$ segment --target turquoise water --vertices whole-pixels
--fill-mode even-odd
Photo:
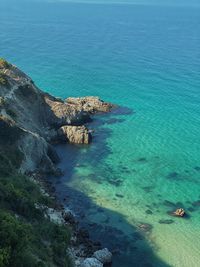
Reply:
[[[41,88],[57,96],[65,98],[70,96],[98,95],[104,99],[128,108],[126,111],[101,117],[97,116],[90,127],[96,129],[93,143],[89,146],[62,146],[57,148],[62,160],[60,166],[65,172],[65,176],[55,182],[58,194],[62,199],[66,197],[66,205],[71,205],[82,219],[82,224],[90,229],[92,237],[100,240],[110,248],[116,250],[113,267],[155,266],[200,267],[200,157],[200,42],[200,8],[145,6],[70,4],[21,4],[9,6],[3,1],[0,5],[0,47],[1,55],[17,65],[30,75]],[[167,213],[179,207],[184,207],[189,215],[186,219],[174,218]],[[146,224],[141,230],[140,224]]]

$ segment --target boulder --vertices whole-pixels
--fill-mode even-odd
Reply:
[[[186,214],[185,213],[184,209],[180,208],[178,209],[173,213],[175,216],[182,217]]]
[[[81,265],[81,267],[103,267],[103,265],[100,261],[95,258],[86,258]]]
[[[93,257],[94,257],[98,260],[104,264],[109,263],[112,261],[112,253],[106,248],[104,248],[104,249],[96,251],[93,255]]]
[[[62,141],[66,142],[66,141],[70,143],[81,144],[89,144],[91,141],[92,137],[90,131],[84,126],[67,126],[69,125],[61,127],[58,131],[58,139]]]

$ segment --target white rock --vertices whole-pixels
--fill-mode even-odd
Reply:
[[[103,265],[100,261],[95,258],[86,258],[83,262],[81,266],[82,267],[103,267]]]
[[[79,260],[75,260],[75,266],[78,267],[81,265],[80,261]]]
[[[112,260],[112,253],[106,248],[104,248],[104,249],[96,251],[93,255],[93,257],[94,257],[98,260],[104,264],[106,263],[110,263]]]

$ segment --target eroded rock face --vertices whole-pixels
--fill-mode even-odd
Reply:
[[[82,110],[86,112],[88,112],[92,114],[100,112],[109,112],[115,106],[110,103],[102,101],[99,97],[89,96],[85,97],[75,98],[68,98],[66,99],[66,103],[73,107],[74,107],[79,110],[81,109]]]
[[[93,255],[94,257],[102,263],[104,264],[109,263],[113,262],[112,261],[112,253],[106,248],[104,248],[104,249],[96,251]]]
[[[52,112],[54,116],[53,116],[49,122],[50,124],[55,126],[70,125],[70,124],[77,125],[81,125],[86,122],[90,121],[90,115],[81,108],[75,107],[77,106],[70,105],[63,101],[59,99],[52,98],[51,96],[47,95],[45,95],[45,101]]]
[[[20,170],[22,173],[36,170],[44,172],[56,172],[55,161],[56,156],[50,144],[53,140],[66,141],[71,143],[84,144],[88,144],[91,140],[91,134],[86,127],[82,126],[86,121],[90,121],[90,115],[99,112],[109,112],[114,105],[104,102],[97,97],[69,98],[65,102],[61,99],[52,96],[39,90],[31,79],[24,73],[12,64],[7,63],[0,66],[0,74],[4,76],[0,83],[0,116],[3,118],[2,123],[8,120],[14,125],[15,132],[23,133],[15,141],[15,145],[24,155]],[[0,148],[3,151],[4,142],[1,143]]]
[[[81,265],[81,267],[103,267],[103,264],[95,258],[86,258]]]
[[[70,143],[79,144],[89,144],[92,138],[91,134],[88,129],[84,126],[64,126],[59,129],[58,134],[60,140],[65,142],[66,141]]]

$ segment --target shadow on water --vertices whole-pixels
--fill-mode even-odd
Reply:
[[[91,239],[95,241],[100,241],[103,247],[108,247],[113,253],[113,267],[131,267],[135,266],[140,267],[148,267],[152,266],[161,267],[169,267],[169,265],[165,263],[156,256],[155,253],[156,248],[154,248],[146,241],[146,237],[151,233],[151,226],[149,225],[145,228],[134,226],[128,223],[125,217],[121,214],[111,210],[98,206],[88,197],[85,194],[70,187],[61,185],[57,187],[56,191],[60,199],[66,207],[70,207],[75,213],[80,223],[80,226],[89,230]],[[64,197],[66,201],[63,201]]]
[[[103,160],[112,152],[107,144],[106,139],[111,136],[112,131],[104,126],[106,121],[112,119],[112,123],[119,123],[122,116],[124,122],[125,116],[131,113],[126,110],[126,113],[118,114],[113,115],[121,117],[118,119],[112,118],[113,114],[105,115],[99,117],[95,117],[94,121],[88,126],[91,128],[95,128],[95,135],[92,145],[88,146],[64,145],[57,146],[56,149],[61,160],[59,166],[64,173],[64,176],[60,178],[52,178],[52,181],[55,187],[57,196],[64,205],[70,208],[74,211],[81,226],[89,230],[91,239],[101,242],[104,247],[108,247],[113,253],[113,267],[148,267],[152,266],[161,267],[169,267],[169,265],[164,262],[155,255],[156,248],[145,239],[152,232],[152,226],[148,224],[143,224],[134,226],[130,224],[122,214],[99,206],[90,198],[85,194],[67,185],[73,178],[74,170],[75,168],[90,164],[95,170],[96,162],[104,164]]]

